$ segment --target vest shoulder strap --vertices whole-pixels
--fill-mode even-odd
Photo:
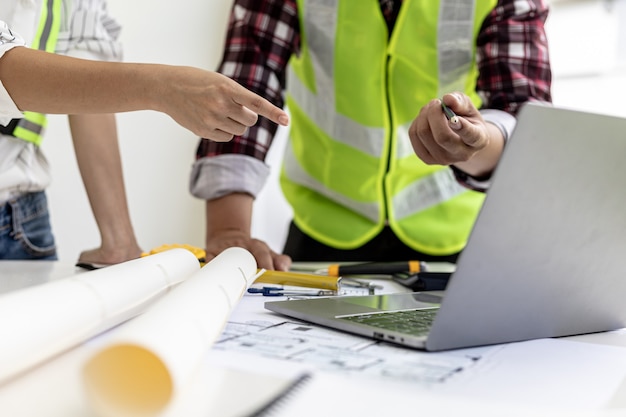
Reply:
[[[54,53],[58,37],[60,27],[62,6],[62,0],[46,0],[42,7],[38,27],[31,46],[35,49],[37,49],[51,53]],[[12,133],[14,137],[31,142],[39,146],[43,139],[43,133],[47,124],[46,116],[44,114],[32,112],[25,112],[24,117],[18,121]]]

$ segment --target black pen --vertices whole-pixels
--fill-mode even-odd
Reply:
[[[283,296],[328,296],[337,295],[336,291],[328,290],[315,290],[293,289],[288,289],[273,287],[263,287],[261,288],[248,288],[247,292],[251,294],[260,294],[264,296],[272,296],[276,297]]]
[[[452,123],[457,123],[459,122],[459,118],[448,106],[444,104],[443,100],[441,100],[441,103],[442,109],[447,119]]]

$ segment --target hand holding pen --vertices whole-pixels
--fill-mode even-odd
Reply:
[[[409,129],[409,137],[416,155],[425,163],[429,165],[441,165],[446,166],[453,165],[460,170],[474,177],[481,177],[488,176],[497,164],[504,145],[504,137],[502,132],[495,124],[486,122],[480,112],[475,106],[470,97],[461,93],[444,94],[440,99],[433,99],[423,107]],[[507,118],[512,116],[502,112],[499,116]]]

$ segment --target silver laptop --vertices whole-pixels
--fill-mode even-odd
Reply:
[[[420,349],[432,351],[606,331],[626,327],[626,167],[626,119],[528,103],[520,112],[517,124],[494,175],[492,184],[464,251],[443,295],[429,292],[266,302],[265,307],[274,312],[337,329]],[[384,324],[388,315],[404,316],[397,325]]]

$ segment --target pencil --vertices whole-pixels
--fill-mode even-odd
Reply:
[[[459,118],[448,106],[444,104],[443,100],[441,100],[441,103],[442,109],[447,119],[452,123],[457,123],[459,122]]]
[[[255,282],[276,284],[281,285],[297,286],[311,288],[334,290],[338,290],[341,278],[324,275],[313,274],[270,270],[267,270],[257,278]]]

